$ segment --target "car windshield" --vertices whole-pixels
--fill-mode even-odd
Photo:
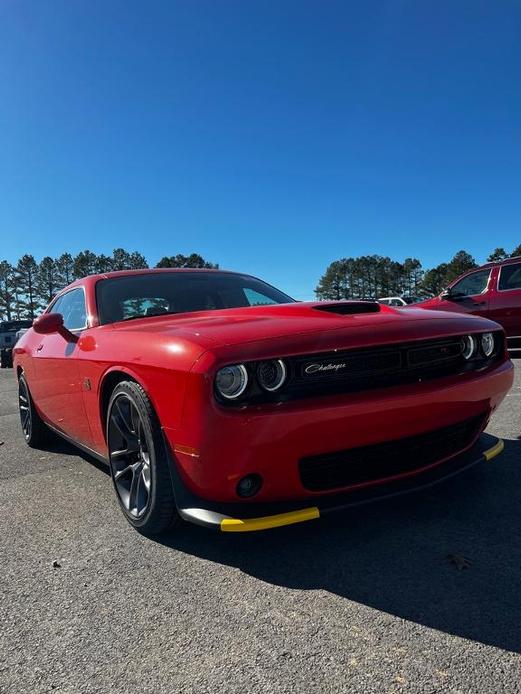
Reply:
[[[293,299],[271,286],[250,276],[230,273],[208,272],[169,272],[147,273],[109,278],[99,281],[95,287],[100,325],[130,319],[169,314],[275,304],[292,303]]]

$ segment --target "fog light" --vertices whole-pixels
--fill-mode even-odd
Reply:
[[[262,485],[262,479],[260,475],[256,474],[251,474],[242,478],[238,483],[236,489],[238,496],[244,498],[248,498],[253,496],[258,493]]]

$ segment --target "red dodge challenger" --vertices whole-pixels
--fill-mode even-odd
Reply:
[[[425,487],[500,453],[503,442],[481,433],[513,382],[513,367],[506,354],[504,332],[498,324],[476,316],[411,309],[405,312],[373,302],[297,302],[268,284],[245,274],[205,270],[147,270],[118,272],[86,277],[63,289],[14,348],[14,364],[19,386],[20,417],[25,440],[30,446],[39,447],[50,429],[109,465],[119,505],[130,524],[145,534],[157,533],[182,519],[228,532],[258,530],[316,518],[326,512]]]

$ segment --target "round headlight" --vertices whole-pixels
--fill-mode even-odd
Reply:
[[[260,362],[257,369],[257,376],[259,383],[263,389],[272,392],[278,390],[283,384],[286,379],[286,367],[283,361],[279,359],[280,360],[273,360]]]
[[[481,337],[481,345],[483,353],[486,357],[490,357],[493,353],[495,348],[495,344],[494,335],[491,333],[484,333]]]
[[[215,383],[218,393],[223,397],[229,399],[236,399],[243,393],[247,386],[248,380],[248,376],[247,371],[244,365],[240,364],[238,365],[232,365],[224,367],[217,372]]]
[[[477,347],[477,342],[474,336],[469,335],[462,338],[462,353],[463,357],[467,360],[471,358],[475,354]]]

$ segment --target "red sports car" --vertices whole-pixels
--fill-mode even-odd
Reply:
[[[498,324],[476,316],[418,310],[402,311],[373,302],[297,302],[266,283],[245,274],[204,270],[143,270],[88,276],[63,290],[16,345],[14,358],[23,433],[29,446],[39,446],[50,429],[109,465],[118,501],[128,521],[143,533],[157,533],[181,519],[226,531],[256,530],[317,518],[322,513],[427,486],[501,452],[502,442],[481,433],[513,382],[513,367],[506,354],[504,332]]]

